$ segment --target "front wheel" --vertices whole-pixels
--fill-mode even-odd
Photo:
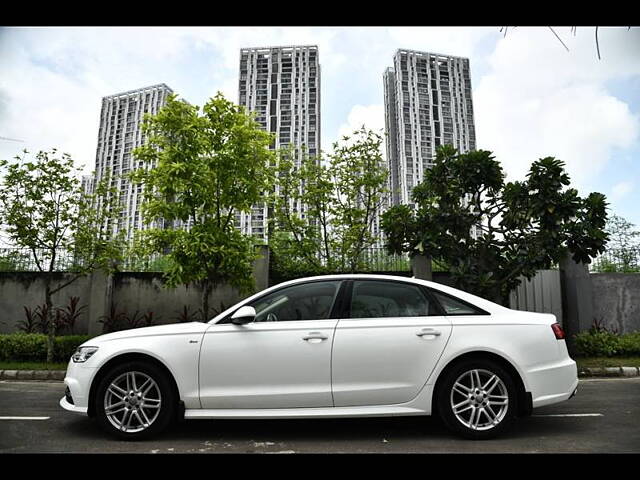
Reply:
[[[499,364],[488,359],[465,360],[448,371],[437,391],[437,407],[444,423],[452,431],[466,438],[479,440],[493,438],[503,433],[512,426],[516,418],[517,406],[517,391],[514,381],[509,373]]]
[[[95,400],[95,410],[98,421],[104,429],[122,439],[133,440],[145,438],[158,433],[167,427],[173,417],[176,401],[173,391],[165,373],[153,364],[146,362],[135,361],[119,365],[113,368],[102,380],[99,384]]]

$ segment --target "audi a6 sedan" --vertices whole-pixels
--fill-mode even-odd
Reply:
[[[102,335],[81,344],[69,362],[65,380],[66,392],[59,404],[67,410],[94,417],[107,431],[127,440],[158,434],[177,419],[423,416],[437,413],[452,432],[471,439],[485,439],[501,434],[519,417],[531,414],[531,409],[567,400],[577,392],[577,365],[568,355],[563,332],[554,315],[511,310],[481,298],[450,287],[418,279],[377,275],[333,275],[292,280],[269,288],[243,300],[206,323],[195,322],[148,327]]]

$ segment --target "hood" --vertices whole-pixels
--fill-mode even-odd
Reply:
[[[196,322],[191,322],[187,323],[178,323],[130,329],[102,335],[91,339],[82,345],[92,345],[115,340],[163,335],[174,335],[202,333],[210,326],[208,323]]]

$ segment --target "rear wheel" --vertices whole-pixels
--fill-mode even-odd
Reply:
[[[132,440],[146,438],[158,433],[167,427],[174,415],[176,403],[174,392],[165,373],[152,363],[141,361],[136,361],[119,365],[113,368],[100,382],[95,399],[95,410],[98,421],[104,429],[122,439]]]
[[[469,359],[461,362],[447,372],[437,392],[437,409],[445,425],[453,432],[470,439],[486,439],[495,437],[503,433],[511,427],[515,421],[517,409],[517,392],[515,383],[510,374],[499,363],[486,359]]]

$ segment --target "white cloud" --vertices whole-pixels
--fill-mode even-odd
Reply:
[[[393,42],[397,44],[397,48],[403,48],[420,51],[465,57],[471,57],[476,49],[478,42],[487,36],[491,35],[495,36],[499,33],[499,29],[495,27],[398,27],[389,29],[389,33]]]
[[[385,128],[384,111],[384,106],[380,104],[366,106],[360,105],[356,105],[352,108],[347,117],[346,122],[341,125],[338,130],[338,137],[348,136],[355,130],[362,128],[363,124],[367,128],[373,130],[377,133],[382,134]]]
[[[633,191],[634,187],[634,183],[630,181],[623,181],[616,184],[612,187],[611,198],[614,201],[618,201],[629,193]]]
[[[383,137],[381,148],[383,159],[386,159],[386,153],[384,135],[385,124],[384,115],[384,104],[376,104],[367,106],[359,105],[355,105],[348,114],[346,122],[339,127],[337,139],[343,143],[343,137],[350,137],[354,131],[361,129],[363,126],[368,129],[372,130]],[[333,150],[332,143],[327,138],[326,146],[322,149],[328,152]]]
[[[481,79],[474,91],[475,120],[478,148],[492,150],[503,164],[510,178],[522,178],[533,161],[546,156],[554,156],[564,161],[575,185],[580,188],[588,187],[603,170],[610,160],[615,149],[631,147],[640,135],[640,120],[632,114],[627,104],[611,95],[606,88],[606,80],[640,74],[640,31],[621,29],[604,29],[601,33],[600,42],[603,59],[598,61],[593,37],[579,27],[577,36],[564,38],[571,52],[566,51],[549,30],[542,28],[521,28],[510,30],[506,38],[500,40],[490,58],[491,71]],[[559,34],[566,36],[568,29],[558,29]]]

